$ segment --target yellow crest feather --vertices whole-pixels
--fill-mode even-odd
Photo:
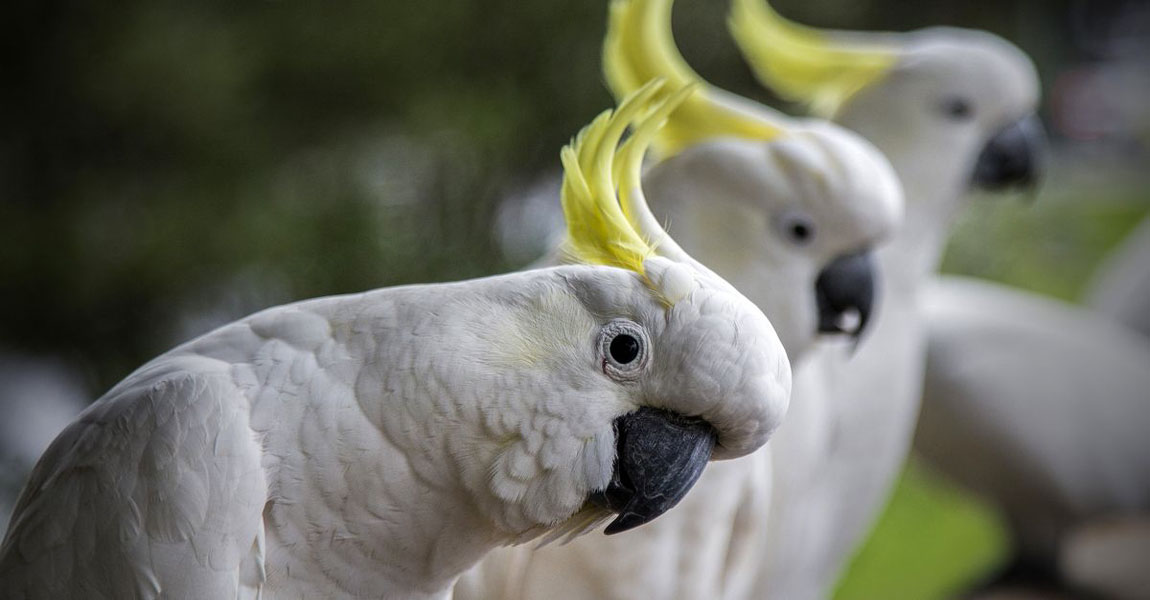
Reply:
[[[630,94],[651,79],[658,77],[665,78],[674,88],[692,84],[704,84],[703,80],[689,67],[675,46],[671,30],[671,0],[613,0],[610,9],[608,29],[603,48],[603,70],[609,86],[617,99]],[[672,155],[704,139],[726,136],[760,140],[774,139],[782,134],[780,127],[768,121],[715,101],[712,90],[700,85],[669,117],[664,127],[658,131],[655,142],[663,156]]]
[[[623,100],[616,110],[602,112],[560,152],[565,174],[561,190],[561,200],[568,231],[566,251],[575,260],[582,263],[620,267],[642,274],[644,261],[656,252],[650,238],[666,236],[662,230],[648,231],[621,206],[615,187],[620,183],[638,191],[642,157],[663,119],[692,91],[688,88],[668,95],[664,80],[654,80],[643,86]],[[619,143],[628,125],[635,125],[636,133],[621,147]]]
[[[634,130],[631,136],[618,151],[619,167],[614,174],[621,207],[628,221],[635,224],[642,224],[640,210],[647,205],[646,200],[641,188],[642,166],[643,158],[648,147],[666,123],[670,115],[698,91],[695,85],[688,85],[675,92],[645,118]]]
[[[729,28],[737,44],[760,81],[783,98],[807,104],[815,114],[830,117],[854,94],[884,77],[898,60],[899,48],[896,43],[863,38],[861,34],[852,35],[844,32],[825,32],[788,21],[782,17],[764,0],[732,0]]]

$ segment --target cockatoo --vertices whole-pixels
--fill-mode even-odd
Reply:
[[[1017,558],[1003,585],[1048,587],[1060,583],[1107,598],[1138,599],[1150,592],[1150,437],[1145,434],[1150,418],[1150,341],[1101,315],[1073,305],[978,280],[952,277],[938,279],[924,298],[930,340],[923,403],[916,448],[943,471],[1001,506],[1014,535]]]
[[[1150,445],[1132,424],[1150,422],[1150,353],[1145,342],[1085,311],[1000,285],[943,278],[920,299],[929,345],[918,448],[948,473],[1003,505],[1016,536],[1016,567],[1022,577],[1059,579],[1075,588],[1119,598],[1143,597],[1149,585],[1144,557],[1150,545]],[[971,172],[973,181],[993,188],[1033,182],[1039,129],[1030,116],[1006,125],[981,148],[971,141],[1032,110],[1038,94],[1033,69],[1019,50],[986,33],[934,28],[902,36],[855,36],[849,39],[791,25],[758,1],[737,0],[733,29],[764,80],[791,97],[807,100],[873,140],[891,159],[908,193],[908,228],[882,258],[920,265],[919,274],[933,269],[953,213],[963,196],[963,173]],[[795,405],[806,407],[804,372],[797,373]],[[785,445],[789,428],[804,426],[798,412],[771,445]],[[882,340],[882,316],[873,339]],[[904,424],[896,435],[905,440]],[[1137,304],[1136,292],[1125,297]]]
[[[727,283],[687,255],[658,225],[645,206],[639,183],[640,159],[658,124],[685,94],[664,101],[657,82],[598,118],[561,152],[566,175],[562,195],[573,265],[446,284],[409,286],[314,300],[269,309],[207,334],[147,363],[86,410],[47,450],[25,488],[0,551],[0,596],[7,598],[447,598],[457,576],[498,545],[582,532],[616,512],[607,532],[636,527],[658,516],[681,498],[709,459],[742,457],[763,445],[782,417],[789,399],[790,371],[785,351],[765,315]],[[642,117],[628,142],[617,148],[626,126]]]
[[[770,445],[774,469],[769,546],[772,557],[760,573],[755,596],[801,600],[827,596],[849,557],[865,537],[889,493],[909,448],[921,396],[926,337],[920,298],[938,264],[953,217],[971,183],[993,188],[1029,183],[1035,178],[1039,129],[1033,115],[1040,94],[1033,63],[1015,46],[988,33],[950,28],[932,28],[904,34],[870,34],[820,31],[786,21],[762,0],[733,0],[730,31],[760,80],[784,98],[807,103],[813,111],[863,134],[890,158],[906,193],[906,220],[892,242],[878,251],[884,306],[876,318],[869,338],[852,358],[840,348],[825,346],[796,369],[793,411]]]
[[[671,115],[658,140],[664,158],[644,175],[644,188],[655,215],[669,224],[678,241],[695,256],[705,256],[719,272],[770,315],[793,362],[799,362],[820,333],[858,332],[870,316],[873,289],[868,250],[893,233],[901,216],[901,194],[895,173],[880,153],[856,135],[823,121],[793,121],[762,106],[704,84],[679,55],[671,36],[671,0],[622,0],[612,3],[604,49],[605,77],[616,96],[628,94],[652,77],[664,77],[677,84],[695,83],[701,87]],[[656,522],[623,537],[586,536],[566,544],[534,550],[523,546],[495,551],[457,584],[455,600],[538,598],[569,600],[579,598],[652,599],[745,597],[758,564],[765,560],[766,521],[771,480],[769,455],[760,451],[748,457],[711,466],[682,504]],[[856,324],[842,323],[853,311]]]
[[[1138,226],[1106,260],[1095,276],[1086,297],[1089,306],[1112,317],[1125,326],[1133,329],[1150,338],[1150,217],[1146,217]]]

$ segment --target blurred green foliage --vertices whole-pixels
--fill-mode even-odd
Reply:
[[[293,1],[250,2],[127,0],[111,5],[83,0],[15,0],[6,6],[7,22],[20,25],[1,41],[6,84],[0,111],[0,257],[0,349],[60,356],[86,369],[93,392],[105,389],[142,361],[196,331],[171,325],[190,312],[230,306],[202,328],[271,303],[406,282],[454,279],[509,269],[490,235],[496,204],[507,191],[557,167],[558,146],[611,100],[601,84],[598,60],[607,2],[510,1],[352,2],[335,5]],[[990,27],[1009,35],[1037,29],[996,17],[1037,11],[1039,1],[924,3],[911,10],[895,2],[778,1],[794,17],[830,26],[905,29],[943,21]],[[723,2],[680,2],[675,11],[676,34],[691,63],[717,84],[764,99],[725,33]],[[225,298],[241,278],[257,289],[242,303]]]
[[[483,2],[463,3],[354,2],[336,6],[302,2],[154,2],[134,0],[111,7],[95,2],[16,2],[8,6],[8,21],[22,26],[7,38],[0,181],[4,213],[0,223],[0,309],[4,313],[0,342],[11,349],[64,355],[89,368],[94,390],[103,389],[173,341],[168,325],[206,290],[219,289],[244,272],[283,284],[267,303],[407,282],[461,278],[506,269],[489,232],[499,195],[518,179],[553,166],[560,144],[589,117],[609,104],[609,97],[598,83],[598,46],[605,10],[594,3]]]
[[[903,475],[869,541],[856,556],[834,595],[835,600],[872,600],[886,598],[927,600],[955,597],[1009,558],[1009,545],[1004,527],[990,507],[957,488],[921,464],[913,462]]]
[[[962,214],[948,248],[943,265],[944,272],[973,274],[1072,302],[1078,301],[1099,263],[1137,224],[1150,206],[1150,191],[1143,175],[1133,174],[1134,164],[1117,167],[1096,164],[1082,170],[1093,175],[1085,178],[1072,168],[1053,174],[1034,198],[1024,198],[1020,201],[993,197],[975,198]],[[1058,161],[1061,169],[1076,158],[1063,157]]]

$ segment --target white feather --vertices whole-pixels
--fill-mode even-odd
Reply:
[[[495,546],[531,540],[549,531],[574,538],[606,515],[583,507],[590,492],[605,485],[614,461],[613,419],[648,403],[709,420],[731,454],[746,454],[762,443],[789,397],[789,367],[780,345],[763,314],[723,285],[702,285],[672,308],[636,273],[608,267],[570,266],[451,284],[394,288],[273,308],[231,324],[162,355],[140,368],[80,415],[48,448],[25,488],[0,551],[0,596],[11,598],[444,598],[459,575]],[[596,334],[606,321],[624,316],[642,324],[653,343],[641,386],[619,384],[602,373]],[[691,369],[671,370],[704,342],[714,356]],[[677,380],[673,397],[659,390],[672,375]],[[716,392],[726,404],[713,407],[702,391]],[[747,332],[742,338],[727,332],[733,322]]]
[[[1150,439],[1145,434],[1146,423],[1150,423],[1150,342],[1088,310],[994,284],[950,277],[938,280],[925,300],[931,338],[917,448],[949,475],[1001,505],[1016,536],[1017,550],[1031,561],[1056,562],[1068,535],[1099,517],[1144,513],[1150,505]]]

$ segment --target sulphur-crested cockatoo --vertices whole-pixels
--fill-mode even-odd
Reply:
[[[764,310],[778,329],[792,361],[798,361],[820,332],[857,332],[870,314],[873,288],[867,250],[892,233],[902,212],[896,175],[878,151],[857,136],[826,122],[792,120],[754,103],[705,85],[680,57],[671,35],[671,0],[623,0],[612,3],[604,51],[605,75],[614,93],[623,97],[653,77],[665,77],[679,84],[694,82],[701,87],[671,116],[659,139],[664,159],[644,175],[644,188],[655,216],[668,223],[678,242],[695,256],[707,256],[712,266]],[[523,546],[496,551],[460,580],[455,600],[486,598],[568,600],[579,598],[654,599],[744,597],[759,563],[765,560],[766,521],[771,478],[769,457],[762,450],[748,457],[711,466],[682,504],[656,522],[624,537],[585,536],[568,544],[536,550]],[[854,324],[842,322],[853,311]]]
[[[920,310],[921,295],[937,266],[953,216],[972,182],[994,188],[1033,180],[1037,126],[1032,118],[1040,92],[1034,66],[1020,50],[1000,38],[982,32],[937,27],[905,34],[867,34],[820,31],[785,21],[762,0],[734,0],[730,24],[734,37],[761,81],[785,98],[807,103],[813,111],[861,133],[887,155],[901,179],[906,197],[906,220],[893,241],[878,252],[884,302],[868,339],[853,357],[840,348],[824,347],[797,369],[792,414],[771,443],[774,471],[769,550],[773,557],[760,572],[757,595],[798,600],[827,596],[845,564],[868,531],[891,488],[908,451],[919,406],[926,340]]]
[[[929,346],[924,397],[916,448],[943,471],[1000,505],[1014,534],[1017,559],[1003,584],[1046,586],[1060,582],[1110,598],[1144,598],[1150,587],[1150,438],[1145,434],[1150,418],[1150,340],[1090,310],[978,280],[952,277],[938,280],[924,297]]]
[[[1064,580],[1082,589],[1123,598],[1147,587],[1145,565],[1131,548],[1148,547],[1149,447],[1129,424],[1150,421],[1150,395],[1145,367],[1150,361],[1145,343],[1082,310],[995,284],[944,280],[929,289],[925,299],[929,349],[918,447],[952,476],[1001,503],[1016,534],[1018,576]],[[850,48],[833,47],[812,66],[784,54],[834,38],[783,22],[765,6],[742,1],[734,27],[749,55],[758,55],[759,75],[793,97],[810,100],[871,139],[888,154],[908,191],[908,226],[900,241],[923,232],[936,236],[930,246],[908,246],[903,259],[936,262],[941,240],[963,194],[931,192],[931,188],[945,190],[951,168],[971,169],[974,181],[994,187],[1033,179],[1035,124],[1022,120],[1003,129],[983,148],[959,143],[963,121],[971,127],[987,115],[1019,115],[1036,95],[1032,69],[1016,49],[986,34],[947,29],[926,30],[906,36],[854,36]],[[1108,296],[1120,318],[1137,319],[1138,292],[1112,292]],[[1138,287],[1150,279],[1135,267],[1123,267],[1119,285]],[[901,48],[897,64],[883,72],[883,46]],[[765,44],[755,31],[793,37],[793,45]],[[854,72],[860,79],[841,78],[837,86],[821,83],[836,71]],[[1137,232],[1122,255],[1138,256],[1140,240]],[[803,374],[798,375],[796,406],[805,406]],[[924,198],[943,212],[922,212]],[[879,73],[877,83],[863,83],[867,71]],[[785,444],[788,432],[784,428],[774,445]],[[930,162],[939,155],[951,158],[948,164]],[[896,122],[905,123],[899,131],[883,127]],[[801,427],[800,413],[790,425]],[[1081,413],[1088,396],[1089,415]]]
[[[403,287],[315,300],[265,310],[179,347],[144,365],[87,410],[49,447],[26,486],[0,553],[0,596],[7,598],[446,598],[457,576],[492,548],[545,535],[577,534],[616,512],[608,532],[635,527],[658,516],[683,496],[710,457],[737,458],[762,446],[785,412],[791,387],[788,359],[768,320],[754,305],[680,249],[648,213],[637,182],[645,145],[682,93],[660,104],[658,84],[641,89],[614,113],[603,113],[563,151],[563,201],[573,265],[448,284]],[[645,116],[627,143],[617,148],[620,136],[636,116]]]
[[[1105,261],[1096,274],[1086,297],[1088,304],[1093,308],[1112,317],[1125,326],[1133,329],[1150,338],[1150,217],[1146,217],[1141,223]]]

